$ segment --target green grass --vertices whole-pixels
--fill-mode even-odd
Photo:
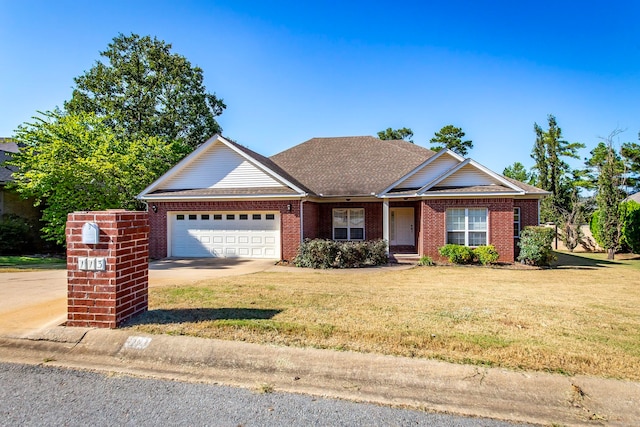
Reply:
[[[24,256],[0,256],[0,271],[10,270],[35,269],[66,268],[66,258],[50,257]]]

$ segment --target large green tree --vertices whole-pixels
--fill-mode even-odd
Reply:
[[[628,192],[635,192],[640,191],[640,144],[631,142],[627,142],[622,144],[620,151],[621,156],[624,162],[628,174],[626,184],[630,191]]]
[[[38,205],[43,206],[43,238],[61,244],[65,243],[65,225],[68,213],[81,210],[102,210],[112,208],[140,209],[139,203],[134,197],[189,151],[189,147],[180,142],[169,143],[157,137],[145,136],[128,138],[115,133],[106,119],[91,113],[68,114],[60,111],[42,113],[31,123],[25,123],[17,129],[15,136],[22,146],[20,152],[15,154],[11,163],[19,168],[14,175],[16,190],[25,197],[33,197]]]
[[[623,143],[619,151],[615,149],[613,141],[622,131],[616,129],[609,137],[604,139],[590,152],[591,156],[585,160],[586,169],[589,179],[590,188],[596,191],[596,197],[597,211],[593,213],[591,221],[591,229],[598,244],[608,251],[608,259],[613,259],[615,252],[625,246],[629,246],[632,250],[636,250],[640,247],[640,243],[636,244],[634,240],[637,236],[638,223],[637,225],[638,214],[635,210],[634,202],[622,202],[627,195],[629,177],[634,177],[633,164],[633,150],[637,144],[629,143]]]
[[[471,140],[462,140],[465,136],[465,132],[463,132],[461,128],[450,125],[446,125],[437,132],[434,135],[429,141],[432,145],[431,149],[435,151],[439,151],[445,148],[453,151],[462,156],[466,156],[468,154],[469,150],[473,148],[473,144]]]
[[[536,123],[533,124],[536,137],[531,156],[535,162],[534,167],[536,174],[536,185],[552,194],[542,202],[541,221],[560,221],[563,214],[572,210],[572,203],[575,187],[571,168],[565,160],[567,158],[579,159],[578,150],[586,146],[581,143],[570,143],[563,139],[562,131],[553,115],[548,115],[548,129],[544,129]]]
[[[607,252],[607,259],[614,260],[615,252],[620,246],[624,221],[624,212],[621,212],[620,206],[625,194],[622,190],[624,183],[624,178],[619,166],[621,162],[614,148],[610,137],[605,143],[606,151],[603,158],[599,161],[597,166],[598,170],[597,191],[596,199],[598,208],[598,220],[600,228],[599,233],[600,243]]]
[[[92,113],[105,119],[104,123],[112,128],[116,134],[131,138],[153,136],[169,141],[181,140],[193,148],[221,130],[216,118],[226,107],[222,100],[207,92],[203,82],[203,71],[198,67],[194,67],[186,58],[171,51],[172,45],[153,37],[119,34],[100,55],[104,58],[82,75],[76,78],[72,98],[63,105],[69,114]]]
[[[528,171],[522,163],[516,161],[511,165],[507,167],[503,170],[503,175],[510,178],[517,180],[524,183],[530,183],[532,178],[532,174]]]
[[[404,127],[397,129],[393,129],[389,127],[385,130],[377,132],[379,139],[384,140],[405,140],[409,142],[413,143],[413,131],[409,128]]]

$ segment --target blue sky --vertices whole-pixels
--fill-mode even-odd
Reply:
[[[640,126],[640,39],[637,23],[640,19],[640,1],[438,1],[325,1],[321,2],[245,1],[56,1],[0,0],[0,136],[10,136],[19,124],[28,120],[39,110],[51,110],[70,98],[74,78],[90,68],[117,33],[151,35],[173,44],[173,50],[204,70],[206,88],[223,98],[229,108],[218,118],[226,135],[264,155],[271,155],[315,136],[373,135],[388,127],[411,127],[417,144],[425,146],[436,131],[448,124],[460,126],[475,145],[469,156],[498,172],[517,160],[531,167],[530,153],[535,137],[532,124],[546,125],[547,114],[555,114],[567,140],[585,143],[584,158],[599,140],[617,128],[625,129],[618,142],[636,141]]]

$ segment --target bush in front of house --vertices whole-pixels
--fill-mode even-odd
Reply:
[[[32,236],[31,227],[28,221],[21,217],[14,215],[4,215],[2,219],[0,219],[0,255],[16,255],[23,254],[30,249],[33,241]]]
[[[554,228],[535,226],[528,226],[523,229],[520,235],[520,240],[518,244],[520,248],[520,253],[517,259],[525,264],[540,266],[549,266],[556,258],[552,250],[552,245],[555,234]]]
[[[448,244],[438,249],[439,254],[447,258],[452,264],[470,264],[479,263],[483,265],[495,264],[500,256],[493,245],[485,245],[479,246],[474,249],[463,245],[452,244]]]
[[[429,256],[427,256],[425,255],[420,258],[418,262],[418,265],[423,266],[434,266],[435,264],[434,260]]]
[[[299,246],[297,254],[293,260],[293,264],[298,267],[317,268],[356,268],[368,266],[384,265],[388,263],[388,257],[386,253],[387,245],[384,240],[377,240],[357,242],[354,241],[344,242],[320,239],[311,240],[307,239]]]
[[[453,244],[446,244],[438,249],[439,254],[447,258],[451,263],[458,264],[472,264],[475,260],[475,256],[473,250],[469,247],[461,245]]]
[[[487,265],[496,263],[499,257],[498,253],[493,245],[482,245],[484,246],[479,246],[473,249],[473,253],[478,262],[483,265]]]

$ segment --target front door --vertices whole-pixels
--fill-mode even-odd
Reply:
[[[401,208],[390,208],[390,246],[415,246],[414,219],[414,208],[408,207]]]

